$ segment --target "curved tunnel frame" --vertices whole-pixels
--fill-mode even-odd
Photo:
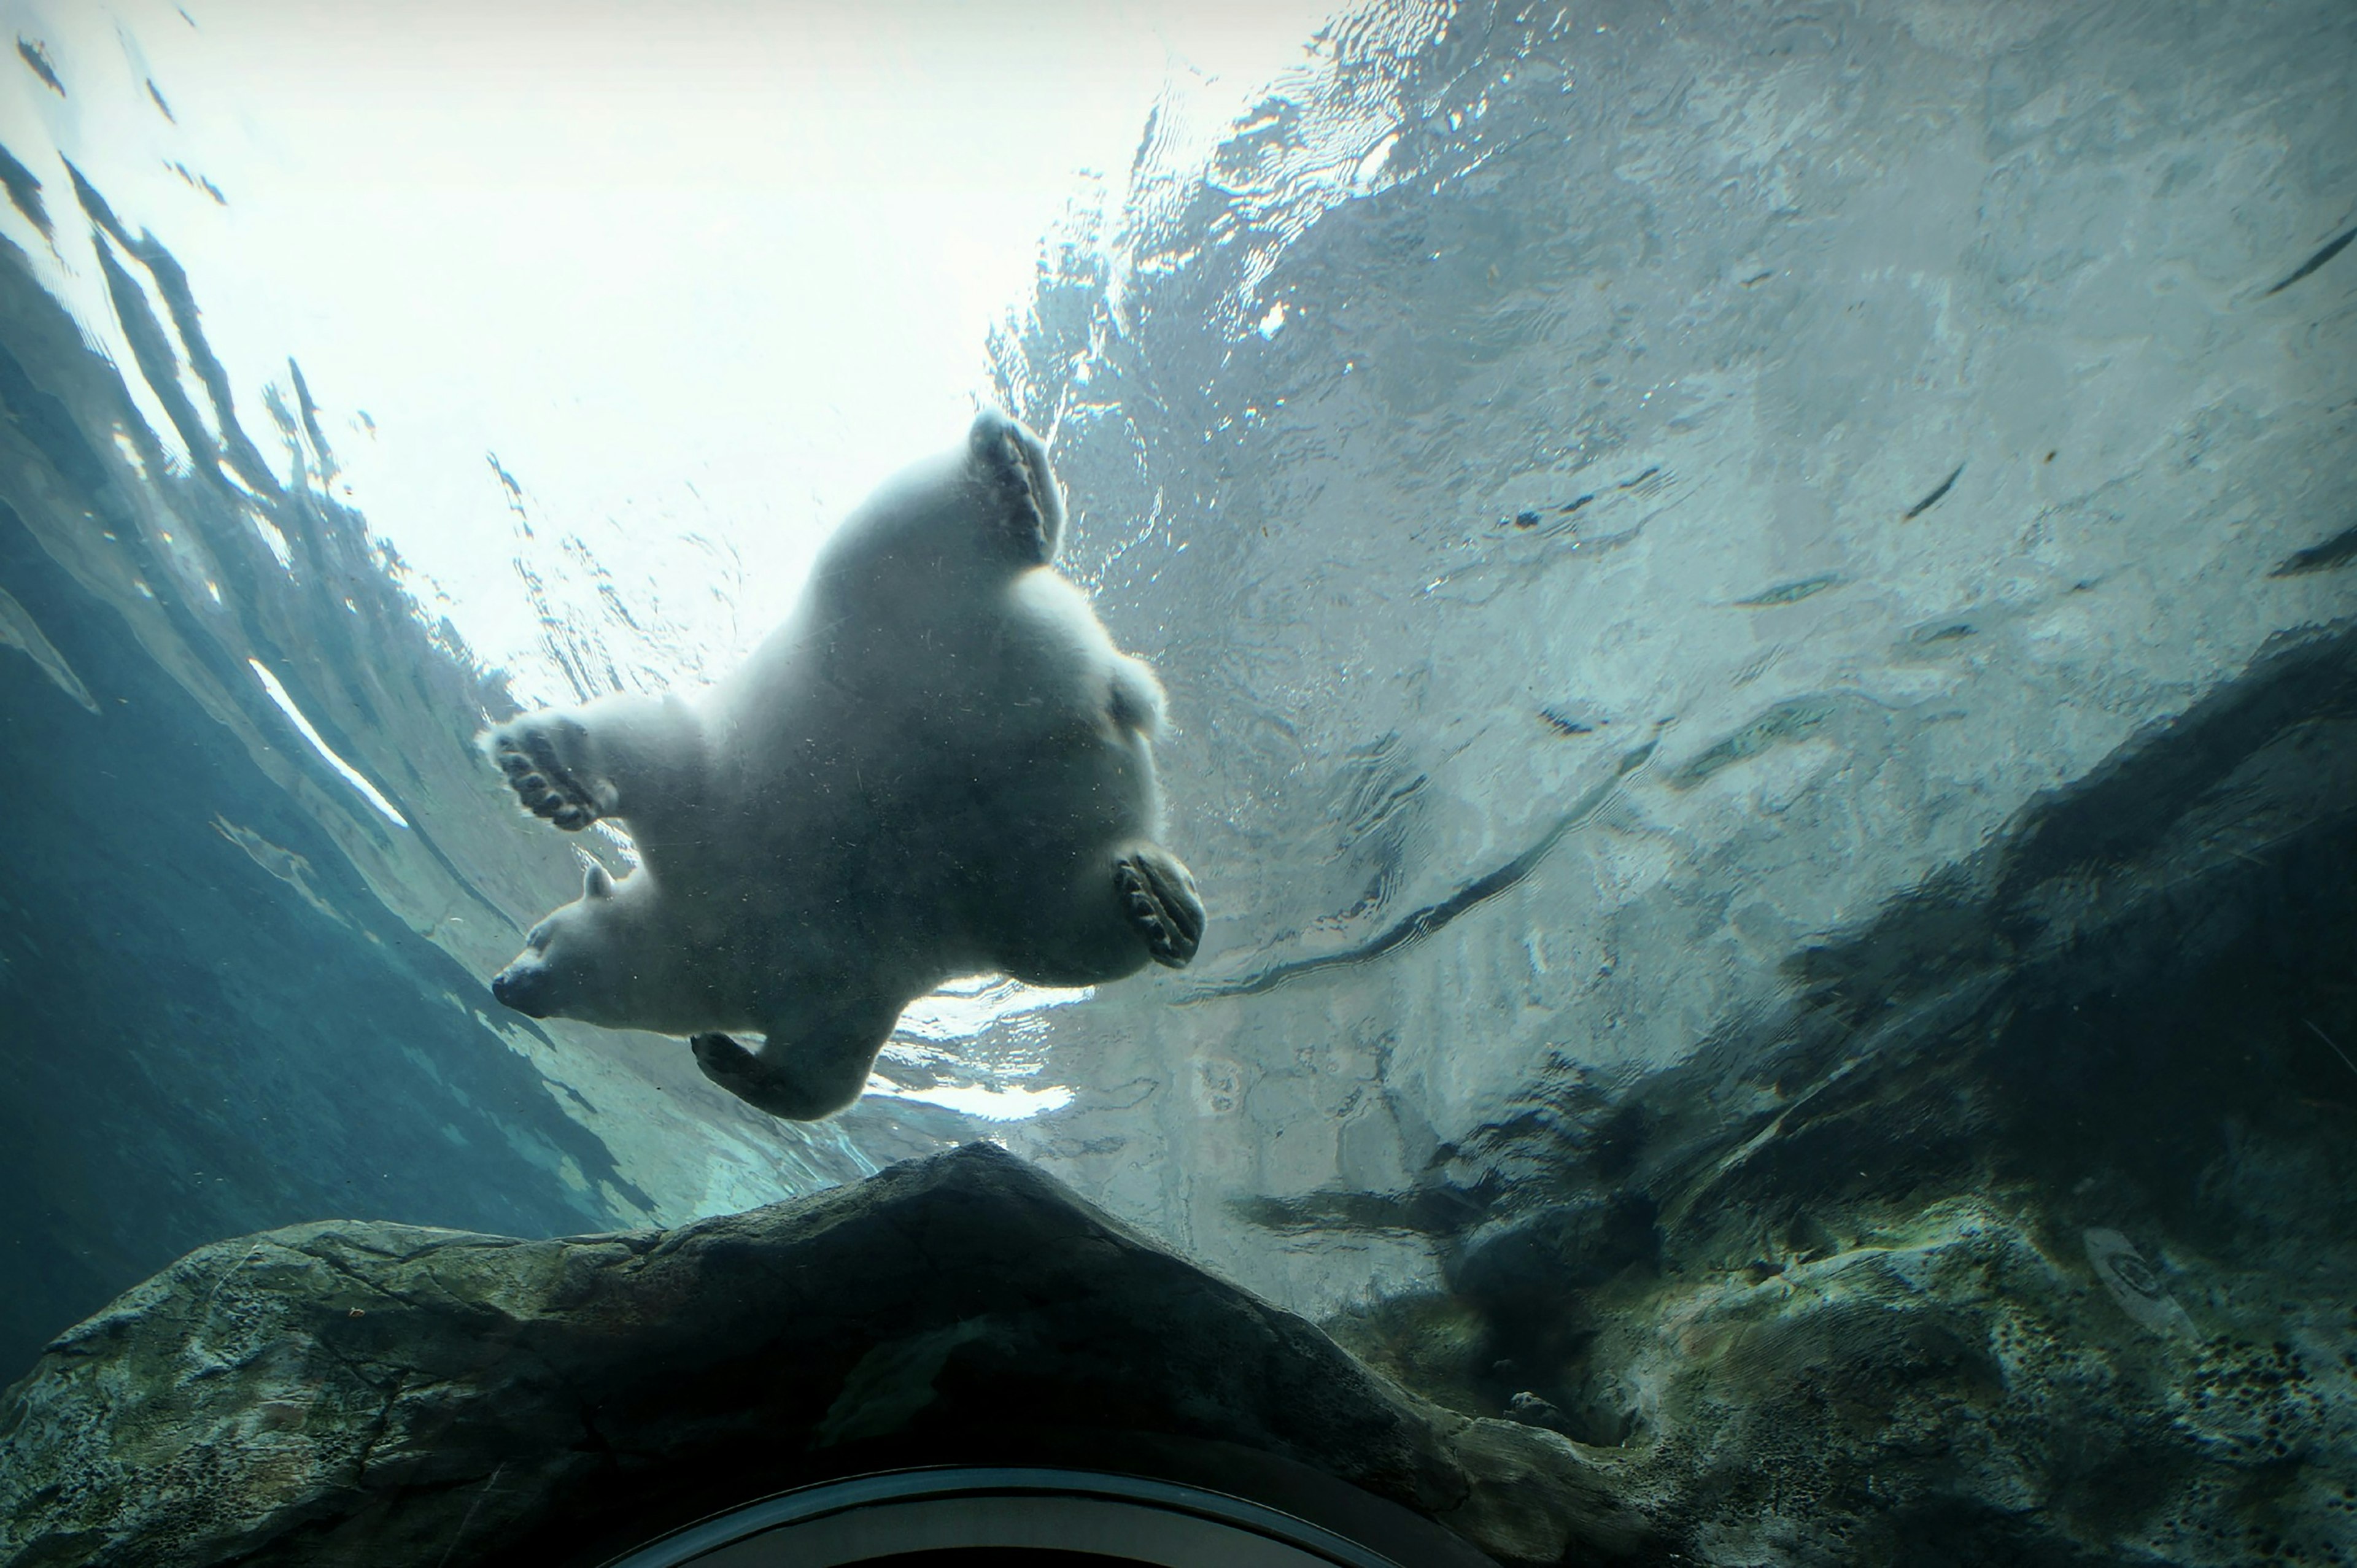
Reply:
[[[1417,1559],[1401,1558],[1265,1505],[1176,1482],[1066,1468],[958,1466],[874,1474],[798,1489],[715,1516],[611,1561],[607,1568],[831,1568],[981,1547],[1059,1552],[1175,1568],[1421,1568]]]

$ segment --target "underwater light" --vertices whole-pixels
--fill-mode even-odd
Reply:
[[[1055,1568],[1144,1563],[1164,1568],[1415,1568],[1417,1560],[1398,1558],[1273,1508],[1176,1482],[1060,1468],[955,1466],[871,1475],[797,1490],[708,1520],[611,1563],[607,1568],[982,1568],[985,1564],[1051,1564]]]
[[[328,745],[272,671],[255,659],[247,660],[269,696],[318,755],[364,799],[394,825],[406,829],[411,824],[371,782]]]

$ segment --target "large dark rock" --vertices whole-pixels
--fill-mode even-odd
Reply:
[[[1566,1441],[1534,1427],[1448,1414],[1365,1369],[1320,1333],[1126,1230],[995,1146],[977,1144],[809,1199],[662,1231],[532,1241],[350,1220],[295,1227],[202,1248],[57,1340],[0,1407],[0,1560],[9,1563],[210,1564],[589,1562],[725,1505],[832,1475],[908,1461],[1034,1458],[1118,1462],[1247,1490],[1275,1477],[1313,1506],[1336,1479],[1427,1517],[1506,1562],[1642,1550],[1644,1523],[1608,1500],[1602,1476]]]
[[[2357,1557],[2357,628],[2287,638],[2241,679],[2033,804],[1985,846],[1852,930],[1792,958],[1787,1004],[1728,1020],[1680,1068],[1616,1087],[1565,1066],[1435,1171],[1433,1188],[1393,1199],[1394,1217],[1454,1216],[1447,1291],[1387,1303],[1329,1326],[1367,1359],[1467,1413],[1511,1414],[1613,1451],[1616,1480],[1686,1561],[1725,1564],[2341,1564]],[[1259,1206],[1268,1225],[1329,1225],[1380,1207],[1365,1193]]]

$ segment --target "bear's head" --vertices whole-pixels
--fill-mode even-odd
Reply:
[[[529,933],[524,950],[490,983],[499,1004],[533,1018],[558,1016],[611,1026],[627,1026],[630,1021],[628,1003],[637,964],[629,950],[615,883],[603,868],[593,865],[586,874],[582,897],[552,912]]]

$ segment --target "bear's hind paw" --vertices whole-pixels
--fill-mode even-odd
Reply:
[[[523,809],[565,831],[579,832],[602,815],[591,791],[577,781],[561,762],[545,730],[524,722],[501,727],[492,734],[491,753]]]
[[[1150,845],[1123,856],[1114,866],[1114,882],[1126,918],[1145,942],[1151,958],[1167,967],[1184,968],[1197,953],[1207,918],[1189,871],[1168,852]]]
[[[1061,502],[1043,449],[1030,434],[1012,420],[991,410],[977,418],[969,440],[974,472],[992,498],[992,510],[1016,555],[1028,565],[1051,563],[1059,550],[1062,521]]]

